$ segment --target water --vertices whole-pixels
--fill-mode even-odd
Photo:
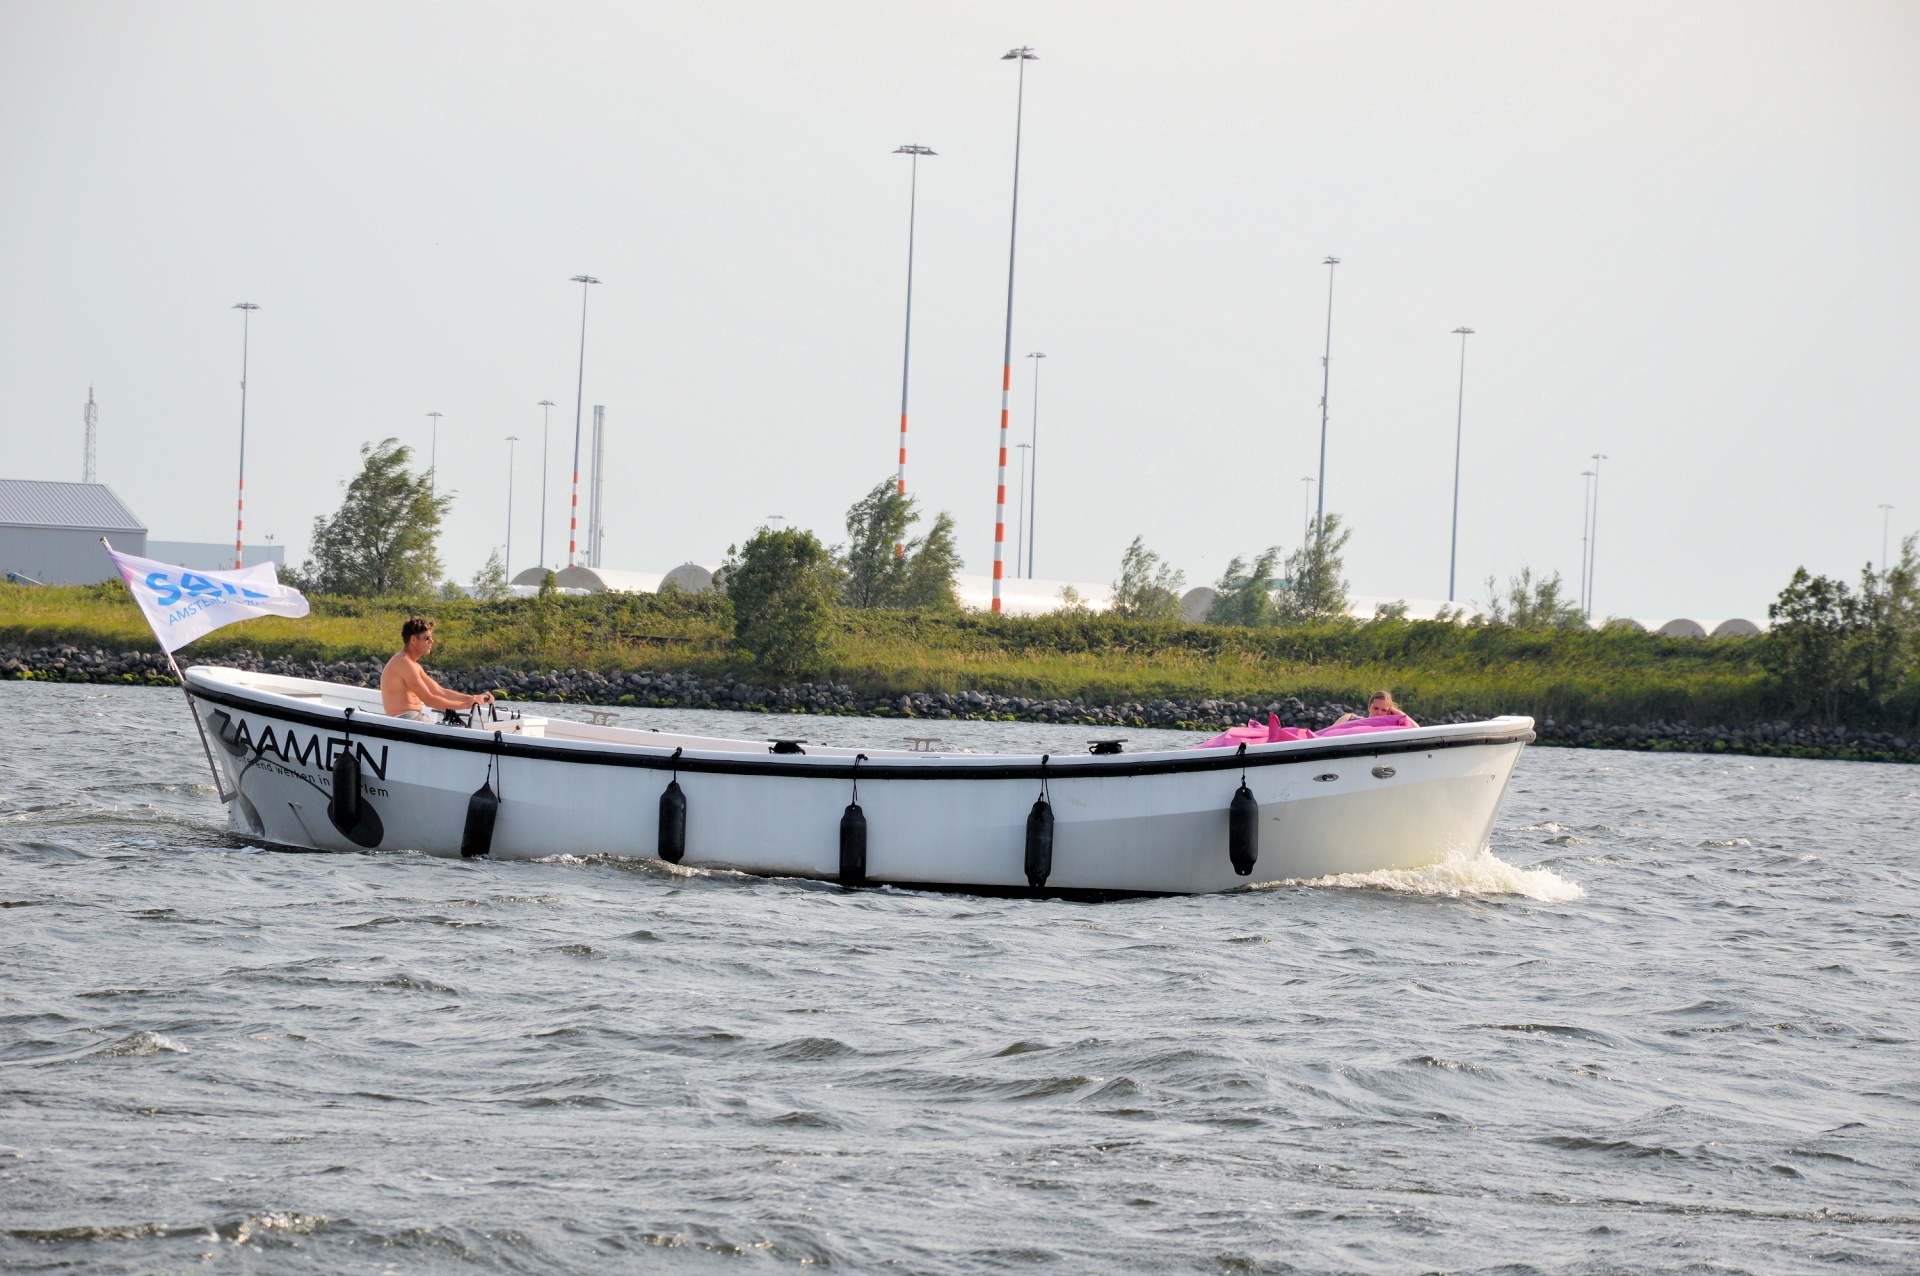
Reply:
[[[263,852],[227,835],[179,696],[158,690],[0,683],[8,734],[0,774],[0,1265],[21,1270],[343,1272],[849,1268],[917,1271],[1710,1271],[1920,1270],[1920,998],[1914,857],[1920,770],[1886,765],[1532,749],[1524,756],[1488,856],[1441,867],[1229,895],[1090,905],[880,892],[568,858],[530,864]],[[1087,728],[627,711],[622,723],[889,744],[922,730],[955,746],[1082,748]]]

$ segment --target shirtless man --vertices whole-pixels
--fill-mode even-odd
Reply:
[[[449,691],[428,675],[420,663],[434,645],[433,619],[413,615],[402,626],[403,649],[390,659],[383,672],[381,682],[383,711],[389,716],[424,722],[438,721],[438,716],[428,709],[463,709],[493,702],[491,694],[470,695]]]

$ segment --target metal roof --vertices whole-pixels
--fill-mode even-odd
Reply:
[[[146,528],[106,484],[90,483],[0,479],[0,525],[104,531],[146,532]]]

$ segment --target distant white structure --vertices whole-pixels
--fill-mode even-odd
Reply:
[[[1449,609],[1463,620],[1480,614],[1480,610],[1471,603],[1449,604],[1441,600],[1413,600],[1372,596],[1350,596],[1349,615],[1359,620],[1373,620],[1379,613],[1379,607],[1405,607],[1405,618],[1415,620],[1437,619],[1442,609]],[[1217,589],[1203,585],[1189,589],[1180,599],[1183,617],[1190,623],[1202,623],[1221,595]]]
[[[93,387],[89,386],[89,398],[83,410],[84,432],[83,483],[97,483],[97,468],[96,463],[98,410],[94,398]]]
[[[1743,618],[1698,621],[1688,618],[1674,618],[1663,622],[1637,618],[1621,618],[1624,622],[1639,628],[1675,638],[1719,638],[1756,636],[1764,631],[1764,626]]]
[[[1113,604],[1113,590],[1110,584],[1087,582],[1052,581],[1027,578],[1003,578],[1000,583],[1001,614],[1030,616],[1047,614],[1067,609],[1069,601],[1062,595],[1065,589],[1071,588],[1077,596],[1077,605],[1091,612],[1109,611]],[[993,595],[993,581],[990,576],[960,574],[955,577],[956,592],[961,606],[968,610],[991,611]]]
[[[580,565],[560,569],[555,572],[556,584],[563,592],[584,594],[607,593],[657,593],[668,581],[689,594],[705,592],[714,588],[714,569],[688,562],[666,573],[641,572]],[[518,597],[536,592],[548,569],[537,566],[525,569],[512,578],[511,587]]]
[[[1483,614],[1481,608],[1470,602],[1462,601],[1450,603],[1444,600],[1394,598],[1366,595],[1350,595],[1349,614],[1358,619],[1373,620],[1382,606],[1405,607],[1404,618],[1411,620],[1437,620],[1444,609],[1464,621]]]

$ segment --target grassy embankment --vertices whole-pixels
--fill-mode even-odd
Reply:
[[[1037,697],[1080,697],[1091,703],[1212,698],[1261,701],[1294,694],[1307,702],[1360,702],[1373,688],[1390,687],[1417,714],[1514,712],[1619,725],[1663,719],[1735,726],[1781,715],[1749,640],[1675,640],[1638,632],[1532,632],[1420,622],[1319,625],[1273,631],[1143,622],[1093,616],[1056,616],[1030,619],[849,612],[831,664],[809,676],[878,693],[978,690]],[[400,622],[416,608],[436,617],[441,644],[432,663],[451,668],[502,665],[524,669],[685,670],[709,676],[728,671],[751,682],[780,682],[728,653],[728,605],[716,596],[627,596],[420,604],[317,597],[306,619],[263,618],[217,631],[179,653],[183,663],[245,648],[265,656],[329,661],[384,656],[395,650]],[[120,583],[70,588],[0,587],[0,647],[68,644],[111,651],[154,650],[153,638]]]

